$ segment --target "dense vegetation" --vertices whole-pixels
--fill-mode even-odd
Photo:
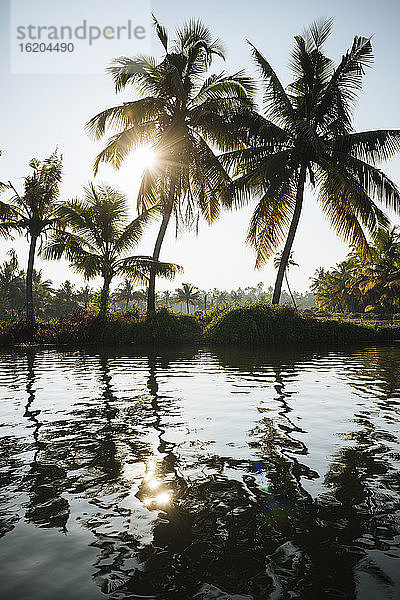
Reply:
[[[172,312],[165,308],[159,309],[148,318],[135,311],[111,314],[105,319],[79,308],[66,319],[47,321],[38,321],[33,331],[24,322],[16,323],[0,323],[0,346],[24,342],[28,339],[30,343],[65,344],[79,345],[84,344],[150,344],[154,345],[201,342],[235,345],[274,346],[305,344],[340,344],[354,342],[363,342],[392,341],[400,337],[400,320],[389,324],[342,322],[332,319],[316,317],[311,313],[297,311],[288,306],[259,303],[240,307],[216,307],[206,314],[191,316]]]
[[[371,247],[371,259],[366,261],[360,253],[353,252],[348,255],[347,259],[337,264],[335,268],[330,270],[321,269],[317,270],[310,289],[316,294],[316,303],[323,309],[340,313],[367,313],[379,315],[393,315],[400,312],[400,236],[397,227],[390,230],[381,230],[374,243]]]
[[[100,162],[108,162],[118,169],[130,152],[147,145],[156,158],[154,166],[145,167],[137,200],[138,216],[129,222],[126,197],[108,185],[88,185],[82,199],[61,199],[62,157],[55,152],[45,161],[32,160],[21,193],[11,181],[0,185],[11,196],[0,204],[0,236],[25,235],[29,243],[26,271],[21,270],[13,250],[0,268],[0,317],[12,323],[3,325],[3,340],[46,339],[57,341],[100,339],[134,341],[196,338],[200,327],[218,315],[219,321],[210,323],[205,334],[209,340],[222,341],[247,340],[239,318],[250,319],[247,334],[252,344],[267,341],[270,324],[286,315],[299,340],[313,335],[301,314],[295,320],[286,308],[273,312],[267,301],[277,305],[280,299],[296,308],[312,308],[315,294],[318,306],[326,311],[380,313],[392,316],[399,312],[399,236],[381,207],[400,212],[400,195],[396,186],[377,165],[400,151],[400,130],[353,132],[352,109],[366,69],[373,60],[371,40],[357,35],[337,66],[324,53],[324,45],[330,33],[332,20],[312,24],[302,36],[296,36],[290,64],[295,79],[285,90],[267,59],[251,45],[264,93],[264,115],[259,112],[255,101],[256,83],[242,71],[231,75],[209,73],[215,57],[224,57],[224,50],[200,21],[186,23],[171,42],[167,31],[154,19],[155,30],[162,47],[162,58],[118,58],[109,69],[117,93],[131,85],[139,98],[102,111],[88,122],[86,130],[98,140],[112,129],[114,133],[95,161],[95,172]],[[247,241],[255,248],[257,268],[272,256],[278,273],[274,289],[264,290],[262,282],[255,288],[231,290],[200,290],[189,282],[172,292],[155,293],[155,276],[173,277],[182,267],[160,260],[163,240],[172,217],[178,226],[196,227],[200,216],[211,224],[223,209],[234,209],[254,200],[255,209],[249,225]],[[319,269],[312,283],[311,293],[300,295],[290,289],[288,271],[295,264],[292,250],[306,186],[319,190],[318,199],[334,230],[354,248],[349,258],[330,271]],[[97,276],[103,280],[98,292],[86,285],[77,291],[69,279],[57,289],[34,268],[38,252],[48,259],[68,258],[72,268],[89,280]],[[152,256],[135,255],[148,222],[157,218],[161,221]],[[191,321],[168,312],[155,313],[157,307],[193,313],[199,318]],[[115,290],[110,289],[113,279],[123,280]],[[249,302],[265,303],[238,309]],[[288,294],[281,291],[285,279]],[[315,321],[314,331],[323,326]],[[61,322],[42,324],[50,319]]]
[[[191,284],[185,284],[173,291],[167,290],[156,293],[156,308],[165,307],[176,313],[187,312],[192,314],[205,313],[218,306],[223,307],[240,305],[271,300],[273,291],[272,286],[265,289],[263,283],[259,282],[256,286],[249,286],[228,291],[215,288],[208,290],[202,290]],[[33,270],[33,281],[34,312],[42,320],[67,319],[78,309],[82,309],[94,316],[100,311],[101,288],[94,288],[89,285],[78,287],[68,279],[56,288],[50,280],[43,280],[43,272]],[[18,322],[23,320],[25,301],[25,271],[20,268],[15,252],[10,249],[8,258],[0,266],[0,320]],[[108,315],[134,311],[141,315],[145,314],[147,301],[146,289],[135,288],[130,279],[126,279],[111,290],[108,305]],[[315,295],[311,292],[300,294],[294,290],[293,294],[297,307],[304,309],[315,307]],[[284,291],[282,297],[284,303],[289,305],[292,301],[290,295]]]

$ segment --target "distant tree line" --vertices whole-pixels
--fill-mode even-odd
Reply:
[[[34,305],[34,312],[40,319],[61,319],[69,316],[80,309],[95,313],[99,311],[102,300],[102,287],[96,289],[88,285],[78,287],[68,279],[56,288],[50,280],[44,279],[42,271],[34,269],[32,274]],[[184,282],[181,287],[171,290],[160,291],[156,295],[156,306],[166,307],[174,311],[192,313],[199,311],[206,312],[216,306],[226,306],[266,301],[272,300],[273,289],[271,286],[264,290],[264,285],[261,281],[257,286],[233,289],[229,291],[216,289],[204,290]],[[15,251],[11,248],[6,259],[0,266],[0,319],[22,320],[25,310],[25,299],[26,272],[20,268]],[[126,279],[110,293],[108,310],[125,312],[134,310],[145,312],[147,304],[147,289],[136,288],[129,279]],[[315,295],[309,291],[303,294],[293,293],[298,308],[312,308],[315,304]],[[281,301],[288,304],[292,303],[292,297],[284,290]]]

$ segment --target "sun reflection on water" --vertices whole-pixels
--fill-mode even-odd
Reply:
[[[143,479],[144,489],[148,492],[142,500],[144,506],[148,507],[153,506],[166,506],[171,502],[172,494],[169,490],[161,489],[157,495],[151,495],[151,490],[156,490],[161,487],[163,482],[156,473],[156,463],[154,460],[150,460],[146,465],[146,470]]]

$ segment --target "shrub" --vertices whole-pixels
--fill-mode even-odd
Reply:
[[[137,311],[111,314],[107,319],[101,319],[82,309],[59,321],[39,321],[33,330],[27,328],[24,323],[10,323],[0,322],[0,345],[8,345],[24,342],[78,345],[89,344],[115,345],[124,344],[170,344],[199,342],[256,345],[270,346],[306,344],[342,344],[350,342],[389,341],[400,338],[400,327],[395,323],[384,324],[337,320],[330,318],[315,317],[308,312],[299,312],[288,306],[275,306],[268,303],[260,303],[237,307],[215,307],[209,312],[198,317],[171,312],[166,308],[160,309],[147,319]]]
[[[111,345],[129,343],[145,344],[150,343],[166,343],[193,342],[201,339],[202,327],[199,321],[195,318],[190,316],[172,313],[166,309],[160,309],[147,320],[136,311],[130,311],[126,313],[112,314],[106,319],[102,319],[90,313],[80,309],[67,318],[59,321],[38,321],[34,329],[27,329],[24,324],[14,324],[0,323],[0,345],[8,345],[28,341],[35,343],[85,344],[96,343],[107,344]]]
[[[396,328],[380,328],[379,332],[374,326],[347,322],[341,322],[331,319],[317,319],[310,315],[298,312],[288,306],[278,306],[265,303],[261,303],[245,307],[228,309],[215,316],[205,330],[205,338],[207,342],[220,343],[260,345],[279,345],[305,343],[341,343],[373,340],[378,339],[392,339],[396,333]]]

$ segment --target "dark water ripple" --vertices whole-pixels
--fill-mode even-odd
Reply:
[[[344,352],[216,350],[190,349],[135,354],[131,349],[76,352],[27,348],[0,352],[0,597],[26,600],[159,598],[166,599],[334,599],[381,600],[400,598],[400,350],[399,346],[348,350]]]

